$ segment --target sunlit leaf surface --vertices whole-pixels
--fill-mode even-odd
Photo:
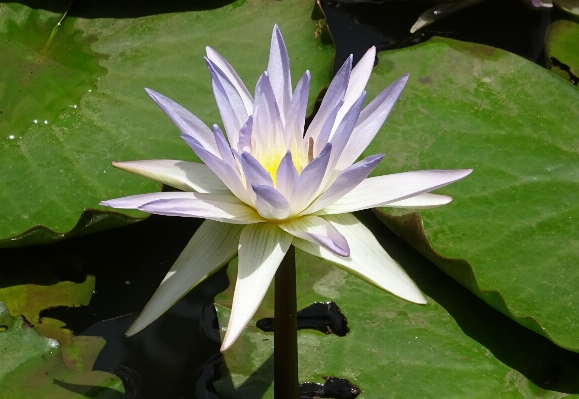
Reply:
[[[579,190],[579,138],[577,127],[579,116],[579,90],[542,68],[510,53],[481,45],[438,39],[422,45],[382,54],[369,84],[370,97],[388,82],[406,72],[410,73],[410,81],[388,122],[365,153],[385,152],[386,156],[374,174],[381,174],[419,169],[473,168],[474,172],[465,180],[436,192],[455,197],[452,203],[441,208],[421,212],[427,237],[437,254],[421,239],[422,221],[390,218],[387,224],[435,262],[441,268],[490,304],[521,323],[563,347],[579,352],[579,313],[572,310],[578,308],[579,208],[577,197]],[[447,258],[467,260],[450,262]]]
[[[312,72],[311,99],[330,79],[333,47],[321,44],[317,22],[310,17],[314,5],[311,1],[272,2],[261,0],[250,0],[227,4],[209,1],[193,2],[187,9],[177,13],[159,13],[138,18],[82,18],[74,15],[99,15],[99,7],[77,3],[59,27],[61,15],[39,9],[32,9],[17,3],[0,4],[0,168],[3,172],[0,178],[0,246],[20,245],[17,240],[9,239],[39,225],[45,228],[27,233],[25,244],[48,242],[61,238],[74,227],[86,208],[97,208],[100,200],[160,190],[158,184],[114,169],[110,165],[111,161],[161,158],[195,160],[193,153],[179,137],[179,132],[146,94],[144,88],[149,87],[172,98],[192,111],[209,125],[221,122],[211,91],[210,79],[204,62],[205,46],[212,46],[224,55],[236,69],[251,91],[259,75],[266,68],[272,27],[277,22],[287,41],[295,83],[307,68]],[[83,215],[83,224],[75,227],[75,235],[117,226],[132,220],[119,214],[112,221],[106,219],[114,213],[91,213]],[[123,7],[119,6],[111,11],[113,17],[115,12],[123,17]],[[127,211],[128,216],[143,217],[143,213]],[[63,11],[70,2],[65,1]]]
[[[546,339],[516,323],[489,306],[455,282],[387,230],[371,213],[359,213],[359,217],[367,224],[387,251],[399,262],[426,295],[428,303],[424,306],[407,303],[341,270],[323,260],[296,250],[298,309],[315,302],[335,301],[347,319],[350,332],[342,337],[304,329],[298,332],[300,381],[323,383],[323,377],[331,376],[348,379],[363,391],[357,399],[386,398],[549,398],[574,397],[579,391],[579,386],[576,379],[578,354],[561,349]],[[273,333],[262,332],[254,325],[258,318],[273,316],[273,296],[271,288],[255,318],[235,344],[225,354],[224,377],[214,385],[225,398],[273,398]],[[233,287],[231,283],[228,290],[218,298],[217,309],[222,329],[227,325]],[[235,281],[236,262],[232,261],[228,270],[230,281]]]

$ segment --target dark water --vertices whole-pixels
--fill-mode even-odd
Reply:
[[[125,383],[128,398],[154,399],[159,398],[219,398],[210,388],[220,361],[217,322],[212,304],[214,296],[229,285],[225,270],[214,275],[188,294],[155,323],[133,337],[125,338],[124,332],[148,300],[201,221],[190,219],[152,216],[142,223],[50,245],[0,251],[3,265],[0,271],[1,280],[12,284],[23,283],[51,284],[59,280],[81,281],[89,274],[96,276],[96,290],[89,306],[71,309],[52,309],[41,314],[63,320],[76,334],[101,335],[108,341],[95,364],[95,369],[115,372]],[[419,14],[428,7],[428,2],[393,1],[382,4],[341,4],[337,2],[324,3],[323,7],[337,48],[336,65],[340,65],[350,52],[359,58],[370,45],[377,45],[379,49],[399,48],[422,42],[435,35],[487,44],[505,49],[542,65],[544,32],[553,14],[549,11],[529,11],[519,1],[498,0],[486,2],[436,23],[413,35],[408,32]],[[139,2],[128,2],[121,7],[109,2],[88,2],[71,9],[71,15],[86,17],[133,17],[155,13],[191,10],[190,2],[166,1],[144,6]],[[410,270],[410,274],[422,289],[421,276],[427,275],[463,295],[472,295],[434,267],[424,273]],[[517,330],[520,336],[532,335],[528,342],[542,339],[490,308],[488,318],[497,319],[508,331]],[[393,251],[413,251],[392,234],[390,240]],[[29,2],[33,6],[62,7],[65,2]],[[309,392],[317,392],[320,397],[331,387],[311,384]],[[503,362],[520,370],[517,360],[506,357]],[[327,384],[339,384],[346,383],[328,379]],[[552,345],[553,353],[566,352]],[[541,378],[521,371],[531,379]],[[480,306],[485,309],[489,308],[481,301]]]

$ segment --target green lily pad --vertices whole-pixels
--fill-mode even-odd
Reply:
[[[459,285],[389,231],[369,211],[356,214],[372,231],[384,247],[410,275],[427,297],[427,305],[421,306],[405,302],[345,272],[326,261],[296,250],[298,309],[315,302],[335,301],[347,318],[350,331],[344,338],[311,330],[299,330],[298,337],[300,382],[324,383],[324,375],[345,378],[363,390],[358,399],[383,398],[548,398],[578,397],[579,387],[576,377],[579,355],[565,350],[504,316]],[[273,316],[273,297],[271,287],[255,318],[232,347],[224,353],[223,378],[214,385],[223,398],[273,398],[273,333],[263,332],[255,326],[255,319]],[[230,313],[227,307],[231,302],[232,286],[218,298],[217,312],[223,331]],[[228,269],[230,281],[235,282],[236,262],[232,261]]]
[[[404,73],[410,72],[410,81],[387,123],[364,154],[383,152],[387,155],[374,173],[378,175],[411,170],[473,168],[474,172],[464,180],[436,191],[454,197],[452,204],[433,210],[421,211],[422,218],[395,213],[384,222],[451,276],[497,309],[564,348],[579,352],[579,298],[577,294],[579,249],[579,206],[577,202],[579,186],[579,137],[577,127],[579,116],[579,90],[542,68],[508,52],[481,45],[436,38],[425,44],[381,54],[368,87],[370,98],[389,83]]]
[[[88,397],[98,399],[120,399],[124,397],[124,391],[120,379],[112,374],[100,371],[74,371],[66,367],[62,360],[58,341],[42,336],[21,317],[12,317],[4,304],[0,303],[0,348],[2,352],[2,361],[0,365],[0,377],[1,397],[14,399],[39,397],[46,398],[79,399]]]
[[[311,100],[330,81],[333,47],[322,44],[318,36],[319,26],[311,17],[313,2],[304,0],[276,2],[261,0],[241,0],[225,6],[209,1],[191,3],[190,11],[123,19],[67,17],[58,25],[61,15],[15,3],[3,3],[0,9],[0,168],[3,172],[0,181],[0,246],[37,244],[125,224],[146,216],[138,211],[108,212],[97,206],[100,200],[160,190],[158,184],[110,167],[110,161],[164,158],[196,160],[194,154],[180,138],[178,131],[142,89],[149,87],[166,95],[185,106],[208,124],[220,123],[220,117],[212,95],[209,75],[204,62],[205,46],[212,46],[230,61],[251,90],[266,67],[272,27],[278,23],[288,45],[294,82],[308,69],[312,72]],[[90,15],[90,5],[74,3],[75,15]],[[70,2],[63,0],[64,10]]]
[[[41,311],[56,307],[75,307],[88,305],[95,287],[95,280],[94,276],[88,276],[84,282],[80,283],[65,281],[50,285],[23,284],[8,286],[0,288],[0,302],[7,306],[12,317],[23,316],[29,325],[34,327],[44,337],[58,341],[62,355],[62,360],[69,369],[80,371],[91,371],[95,361],[105,344],[105,340],[101,337],[93,336],[74,336],[71,331],[65,328],[65,324],[58,320],[46,317],[40,317]]]
[[[559,20],[552,23],[549,27],[547,34],[545,48],[547,63],[551,70],[572,83],[576,84],[579,76],[579,52],[577,48],[579,41],[579,24],[575,22],[564,20]]]

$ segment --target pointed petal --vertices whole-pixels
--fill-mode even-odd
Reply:
[[[338,256],[324,248],[304,240],[294,239],[293,243],[298,248],[313,255],[332,261],[345,270],[403,299],[420,304],[425,304],[426,300],[414,283],[400,267],[385,251],[370,231],[351,214],[346,214],[326,216],[324,218],[335,227],[340,234],[344,236],[350,247],[350,257]]]
[[[283,220],[289,217],[291,212],[290,206],[286,198],[281,193],[271,186],[263,185],[254,185],[252,187],[256,195],[256,205],[258,213],[265,219],[279,220]]]
[[[240,95],[235,87],[222,70],[210,60],[206,58],[207,65],[212,78],[212,85],[215,98],[225,129],[231,147],[237,148],[240,128],[244,125],[247,120],[249,115]]]
[[[253,184],[266,185],[273,187],[273,182],[271,176],[255,158],[251,154],[247,153],[243,153],[240,157],[243,170],[246,177],[248,187]]]
[[[209,153],[204,148],[194,143],[190,143],[191,147],[199,158],[217,175],[233,194],[244,202],[250,204],[251,202],[246,190],[241,181],[241,177],[238,170],[231,167],[219,157]]]
[[[298,173],[292,159],[292,154],[289,150],[281,160],[276,172],[276,186],[277,190],[281,193],[287,198],[289,198],[292,192],[299,177]]]
[[[132,324],[126,332],[127,337],[133,335],[140,331],[153,322],[188,292],[201,282],[227,263],[237,254],[239,237],[244,226],[222,223],[206,220],[198,229],[171,268],[137,319]]]
[[[379,204],[378,207],[382,206],[387,207],[395,208],[414,209],[428,209],[437,207],[445,205],[452,201],[452,197],[444,195],[433,194],[429,193],[425,193],[399,201],[389,203],[382,205]]]
[[[259,223],[264,221],[253,208],[243,203],[233,195],[217,194],[200,194],[195,193],[194,198],[175,198],[161,199],[139,206],[138,209],[149,213],[171,216],[190,217],[203,218],[227,223],[238,224],[244,224]]]
[[[268,74],[264,73],[260,78],[256,86],[254,119],[253,126],[252,152],[259,158],[261,153],[268,153],[274,148],[285,148],[285,143],[283,135],[283,124],[281,120],[279,109],[273,91]]]
[[[348,87],[344,99],[344,107],[338,115],[337,118],[338,124],[350,108],[362,94],[370,77],[374,64],[376,56],[376,49],[373,45],[358,62],[352,70],[348,84]]]
[[[251,115],[253,112],[253,99],[251,95],[242,81],[234,69],[219,53],[210,47],[206,47],[207,58],[209,59],[222,70],[229,80],[236,88],[245,106],[248,115]]]
[[[457,181],[465,177],[472,172],[472,169],[465,169],[461,170],[431,170],[407,172],[395,174],[373,177],[366,179],[354,189],[335,202],[316,213],[317,215],[332,214],[338,214],[376,207],[377,206],[388,206],[387,204],[407,199],[442,187]]]
[[[328,116],[321,129],[314,143],[313,155],[316,156],[320,153],[325,146],[330,140],[331,134],[338,114],[343,105],[343,101],[339,101],[335,107],[332,111]]]
[[[152,193],[136,195],[119,198],[99,202],[100,206],[107,206],[119,209],[138,209],[142,206],[149,203],[160,200],[168,200],[175,199],[179,200],[184,199],[196,199],[196,193],[188,192],[161,192],[157,193]]]
[[[319,109],[309,126],[306,133],[305,138],[307,141],[311,137],[316,141],[321,130],[330,113],[331,113],[339,102],[343,100],[345,94],[347,89],[350,76],[352,61],[352,56],[349,56],[334,77],[323,99]]]
[[[251,148],[251,138],[253,126],[253,117],[254,116],[250,115],[245,123],[240,130],[239,134],[238,151],[241,152],[250,152]]]
[[[306,71],[298,83],[285,117],[284,137],[288,146],[291,141],[300,142],[303,140],[303,135],[307,108],[309,89],[311,77],[309,71]]]
[[[362,110],[358,118],[357,123],[343,152],[335,168],[341,170],[353,164],[366,148],[373,139],[382,126],[400,95],[405,86],[408,79],[408,73],[394,82],[383,91]]]
[[[202,121],[180,105],[167,97],[150,89],[146,88],[145,91],[166,114],[177,127],[183,135],[190,136],[210,153],[217,155],[218,153],[212,132]]]
[[[237,164],[235,160],[231,151],[231,147],[228,144],[221,130],[218,125],[214,125],[213,128],[216,143],[222,160],[227,164],[234,170],[238,169],[237,168]]]
[[[214,172],[205,165],[200,163],[175,160],[140,160],[142,161],[113,162],[112,165],[118,168],[159,182],[185,191],[194,191],[202,193],[215,192],[227,192],[229,190]]]
[[[338,256],[346,257],[350,255],[350,248],[346,239],[327,221],[317,216],[305,216],[280,223],[278,226],[290,234],[294,236],[321,246]]]
[[[332,145],[328,142],[318,157],[317,157],[304,168],[297,181],[289,201],[293,213],[299,213],[310,204],[314,197],[318,192],[320,188],[320,184],[324,177],[332,150]]]
[[[311,204],[302,214],[303,215],[314,213],[331,204],[352,190],[364,180],[376,167],[383,157],[383,154],[379,154],[368,157],[344,170],[326,191]]]
[[[270,78],[271,84],[279,109],[282,122],[285,122],[287,112],[292,96],[292,91],[289,59],[286,47],[282,36],[276,24],[273,29],[267,71]]]
[[[333,171],[339,160],[350,138],[359,116],[366,96],[366,92],[363,92],[362,94],[347,112],[335,131],[330,141],[332,144],[332,156],[329,165],[329,169]]]
[[[275,274],[280,263],[292,242],[293,237],[277,227],[275,224],[265,223],[246,226],[241,233],[239,244],[239,270],[234,295],[231,315],[222,346],[221,351],[228,349],[239,336],[256,311],[264,296]]]

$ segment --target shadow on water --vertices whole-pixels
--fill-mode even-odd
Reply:
[[[16,2],[35,9],[42,9],[57,13],[63,13],[68,10],[67,16],[87,18],[134,18],[160,14],[190,11],[199,11],[215,9],[236,2],[232,0],[175,0],[153,1],[125,0],[123,1],[111,0],[24,0]],[[242,3],[246,0],[237,0],[238,2]]]
[[[358,218],[369,227],[389,254],[402,266],[423,292],[443,307],[453,317],[464,333],[486,347],[498,360],[519,372],[541,389],[565,393],[579,393],[579,354],[564,349],[521,325],[488,305],[444,273],[433,264],[414,250],[383,225],[378,220],[370,211],[357,213]]]
[[[334,68],[335,72],[352,52],[356,62],[369,46],[376,45],[378,50],[398,49],[427,41],[434,36],[439,36],[458,40],[484,44],[510,51],[542,66],[544,62],[543,46],[546,30],[551,20],[551,12],[547,10],[530,10],[519,0],[487,0],[477,5],[460,11],[436,22],[411,35],[410,29],[420,14],[434,3],[414,1],[363,2],[349,1],[344,3],[339,1],[323,1],[322,5],[336,46],[336,54]]]
[[[56,308],[43,311],[41,315],[62,320],[76,334],[103,336],[107,342],[96,361],[94,369],[116,373],[122,379],[127,391],[127,398],[154,399],[158,398],[179,399],[197,398],[195,392],[198,378],[203,372],[202,367],[212,355],[219,354],[220,340],[213,302],[214,295],[228,287],[228,279],[224,269],[212,276],[183,298],[164,315],[147,328],[129,339],[123,334],[150,298],[164,276],[201,222],[195,219],[152,216],[141,223],[49,245],[0,250],[0,280],[3,286],[29,283],[43,285],[54,284],[62,280],[81,282],[90,274],[96,277],[95,292],[88,306],[76,308]]]

